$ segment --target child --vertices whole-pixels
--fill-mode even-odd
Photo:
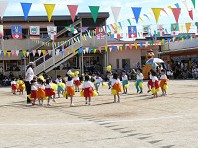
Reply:
[[[73,101],[73,97],[75,94],[75,92],[73,86],[73,81],[71,76],[68,76],[68,81],[66,83],[66,90],[65,90],[67,93],[67,97],[68,95],[71,99],[70,106],[74,106]]]
[[[140,67],[137,71],[136,75],[137,79],[136,84],[137,93],[141,94],[142,92],[143,94],[143,89],[142,85],[144,77],[142,73],[142,69],[141,71]],[[139,93],[139,91],[140,91],[140,92]]]
[[[33,100],[32,105],[36,105],[35,104],[37,97],[37,91],[38,89],[37,84],[35,80],[31,80],[31,91],[30,98],[34,99]]]
[[[126,75],[126,71],[123,71],[122,74],[122,80],[123,92],[124,90],[123,94],[127,94],[127,88],[128,87],[124,86],[128,84],[128,76]]]
[[[84,92],[85,102],[86,100],[85,104],[91,105],[91,97],[93,97],[93,84],[94,83],[90,82],[90,79],[88,75],[86,75],[85,78],[85,82],[83,84],[82,89]],[[86,101],[89,99],[89,102]]]
[[[166,84],[167,86],[167,77],[166,72],[163,68],[163,70],[161,70],[161,74],[160,81],[161,79],[160,84],[160,85],[162,92],[162,96],[166,96],[167,94],[166,93],[166,89],[164,88]]]
[[[114,95],[114,99],[113,103],[116,103],[116,94],[118,98],[118,102],[117,100],[118,104],[120,101],[120,97],[119,93],[121,92],[121,84],[119,83],[121,83],[119,79],[118,80],[118,75],[119,74],[115,73],[113,75],[112,83],[111,81],[112,85],[112,94]]]
[[[103,79],[101,78],[99,73],[96,73],[96,76],[94,77],[95,81],[95,87],[98,94],[99,94],[99,88],[102,81],[102,85],[103,83]]]
[[[23,96],[23,92],[25,88],[24,85],[23,78],[21,76],[18,81],[19,88],[18,89],[20,96],[22,94]]]
[[[51,97],[55,95],[55,91],[53,89],[51,85],[51,81],[52,83],[51,79],[47,79],[46,81],[45,92],[47,98],[48,96],[48,101],[47,106],[50,106],[50,100],[53,98]]]
[[[39,101],[39,105],[42,106],[43,106],[43,100],[45,97],[45,91],[44,78],[42,79],[40,78],[37,80],[38,84],[38,90],[37,95],[39,96],[37,96]]]
[[[56,81],[56,82],[58,86],[57,92],[58,94],[58,98],[60,98],[60,93],[62,93],[63,95],[64,87],[63,89],[60,85],[61,82],[62,84],[62,77],[59,75],[58,74]]]
[[[148,89],[147,93],[149,93],[151,91],[152,81],[152,76],[151,72],[154,70],[152,68],[149,73],[149,80],[147,84]]]
[[[110,90],[111,88],[111,84],[113,77],[111,70],[110,73],[109,71],[107,76],[108,80],[108,84]]]
[[[75,72],[74,82],[75,86],[75,92],[79,92],[80,91],[79,87],[81,84],[78,74],[80,74],[77,72],[79,71]]]
[[[12,93],[15,94],[16,94],[17,87],[17,83],[15,78],[12,78],[11,81]]]
[[[152,76],[152,87],[151,85],[152,89],[152,92],[154,96],[154,98],[157,98],[158,96],[157,92],[159,91],[159,84],[157,76],[157,73],[154,71],[151,72]]]

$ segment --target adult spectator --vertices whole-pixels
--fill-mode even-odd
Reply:
[[[25,77],[25,83],[27,94],[28,95],[30,95],[31,91],[31,84],[30,81],[31,83],[31,79],[32,81],[34,77],[34,73],[33,69],[35,66],[36,65],[32,62],[30,62],[26,70]],[[31,101],[29,97],[27,95],[27,104],[31,103]]]

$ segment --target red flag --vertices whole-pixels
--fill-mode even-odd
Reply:
[[[193,10],[189,10],[188,12],[191,19],[193,20]]]
[[[76,14],[78,7],[78,5],[67,5],[68,8],[73,22],[74,22]]]
[[[171,8],[176,21],[176,23],[178,23],[179,15],[180,17],[181,8]]]

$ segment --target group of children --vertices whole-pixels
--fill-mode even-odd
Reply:
[[[11,83],[12,93],[16,95],[16,94],[18,91],[20,95],[23,95],[23,91],[25,90],[25,85],[23,81],[23,79],[21,76],[18,80],[16,78],[12,78],[11,81]]]
[[[94,76],[84,75],[81,81],[79,77],[79,72],[74,72],[76,73],[71,73],[67,75],[64,79],[60,76],[57,76],[57,78],[53,83],[50,77],[45,80],[43,76],[35,77],[31,82],[31,93],[29,97],[32,99],[32,105],[35,105],[37,99],[41,106],[43,105],[43,101],[47,99],[47,105],[50,106],[50,101],[55,101],[56,90],[59,98],[61,94],[67,99],[69,96],[71,100],[70,106],[74,106],[73,102],[73,98],[76,92],[79,92],[81,96],[85,97],[85,104],[90,106],[91,102],[91,97],[99,95],[99,87],[104,85],[103,80],[98,72]],[[123,94],[127,94],[129,85],[128,78],[125,71],[122,71],[121,82],[118,73],[113,73],[109,72],[107,77],[109,81],[108,84],[112,94],[114,97],[113,103],[120,102],[120,94],[123,90]],[[154,97],[158,97],[158,92],[161,88],[162,92],[162,96],[166,96],[167,84],[167,80],[166,71],[164,70],[161,71],[160,84],[158,79],[154,70],[150,70],[150,79],[147,85],[149,90],[147,91],[149,92],[151,91]],[[136,89],[139,94],[143,93],[143,81],[144,77],[140,68],[136,72],[135,70],[137,80],[135,84]],[[23,95],[24,85],[22,78],[17,81],[14,78],[11,83],[12,85],[12,91],[15,95],[17,90]],[[80,84],[82,86],[81,93],[80,90]]]

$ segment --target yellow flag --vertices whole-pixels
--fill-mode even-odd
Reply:
[[[3,50],[4,56],[6,56],[7,52],[7,50]]]
[[[156,23],[158,23],[159,18],[161,10],[163,9],[161,8],[152,8],[153,13],[155,17]]]
[[[182,38],[182,42],[186,39]]]
[[[165,40],[166,39],[162,39],[161,44],[162,46],[164,44]]]
[[[50,23],[51,19],[55,6],[55,4],[44,4],[45,8],[48,18],[48,19]]]
[[[96,53],[97,49],[94,49],[94,53]]]
[[[187,34],[189,32],[191,25],[190,21],[189,23],[185,23]]]
[[[77,52],[76,51],[76,49],[74,48],[72,48],[73,53]]]
[[[122,45],[121,47],[120,45],[119,50],[122,51],[123,49]]]
[[[11,52],[7,52],[9,58],[11,56]]]
[[[138,48],[138,44],[136,43],[134,43],[135,48],[137,49]]]
[[[26,50],[21,51],[23,52],[24,57],[26,57]]]
[[[167,7],[170,9],[172,9],[172,7],[170,6]]]
[[[105,46],[105,50],[107,53],[108,49],[108,46]]]
[[[143,18],[141,17],[138,18],[142,21],[143,21]]]
[[[42,50],[43,55],[47,54],[46,53],[46,50]]]

